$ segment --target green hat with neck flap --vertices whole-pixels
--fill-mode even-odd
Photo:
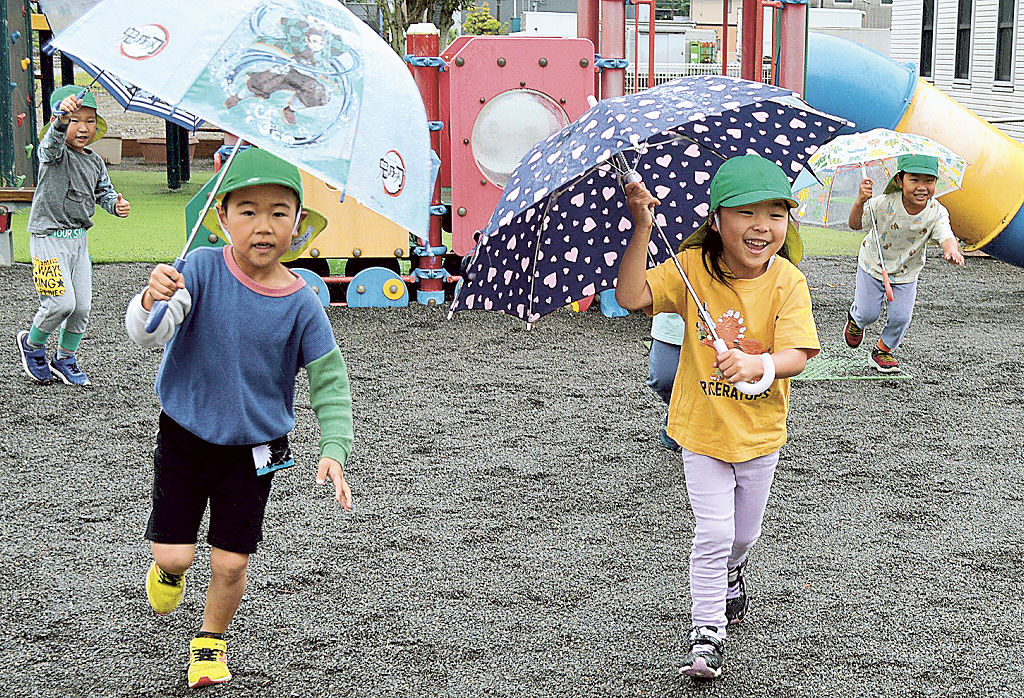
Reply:
[[[929,155],[911,154],[903,154],[897,160],[897,175],[894,175],[887,185],[883,193],[887,194],[902,190],[896,181],[896,177],[900,172],[916,174],[931,175],[937,178],[939,173],[939,164],[938,157]]]
[[[680,248],[700,246],[711,227],[714,214],[720,206],[734,207],[781,199],[791,210],[799,205],[793,196],[790,182],[782,168],[774,162],[756,154],[748,154],[727,159],[719,168],[710,184],[710,211],[708,220],[682,242]],[[791,262],[797,265],[802,258],[803,248],[802,240],[792,218],[789,218],[785,244]]]
[[[289,251],[279,259],[284,263],[298,258],[327,225],[327,218],[315,210],[302,205],[303,193],[302,178],[298,168],[265,150],[249,147],[238,152],[231,161],[216,195],[218,204],[222,206],[226,194],[248,187],[269,184],[283,186],[296,192],[301,209],[306,215],[299,225],[296,237],[292,241]],[[204,218],[203,225],[223,239],[228,241],[221,227],[216,211],[211,207]]]
[[[50,98],[51,113],[55,113],[58,109],[61,102],[69,96],[77,96],[84,89],[75,85],[65,85],[53,91]],[[91,144],[100,139],[105,135],[108,129],[106,121],[96,112],[96,130],[94,135],[87,145]],[[86,107],[97,110],[97,103],[94,95],[91,90],[86,89],[81,98],[81,107]],[[51,125],[47,123],[41,129],[39,134],[40,140]]]

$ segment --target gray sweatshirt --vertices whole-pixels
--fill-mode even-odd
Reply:
[[[39,146],[40,171],[27,226],[29,232],[36,235],[47,235],[55,231],[80,228],[87,229],[93,226],[92,218],[97,203],[111,214],[116,215],[114,209],[118,196],[111,183],[103,160],[98,154],[88,149],[81,153],[66,146],[67,125],[55,120],[43,136]]]

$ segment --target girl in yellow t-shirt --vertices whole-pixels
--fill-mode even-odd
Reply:
[[[798,375],[819,348],[806,279],[795,266],[802,254],[802,244],[788,211],[796,206],[789,181],[780,166],[757,155],[745,155],[724,162],[710,184],[710,219],[684,242],[677,259],[728,348],[719,353],[673,260],[647,271],[646,260],[656,200],[641,182],[626,184],[627,201],[636,225],[620,264],[616,298],[625,309],[678,313],[687,325],[669,409],[668,435],[682,446],[687,491],[696,522],[690,570],[692,625],[681,672],[694,677],[714,678],[722,674],[726,625],[741,622],[748,606],[742,570],[749,551],[758,538],[780,449],[785,442],[790,377]],[[759,381],[773,364],[776,378],[763,392],[749,396],[736,387],[745,381]]]

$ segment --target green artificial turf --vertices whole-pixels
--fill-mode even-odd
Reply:
[[[89,233],[89,249],[95,263],[130,262],[171,262],[181,253],[186,238],[184,206],[213,174],[211,169],[200,169],[193,166],[191,180],[176,191],[170,191],[166,184],[166,173],[162,170],[110,170],[113,186],[133,205],[128,219],[119,219],[98,208],[93,219],[95,224]],[[806,256],[825,255],[856,255],[864,233],[860,231],[831,230],[802,225],[801,230]],[[12,225],[15,262],[29,262],[27,225],[28,213],[26,209],[15,214]],[[341,265],[332,265],[332,273],[341,273]]]
[[[858,254],[860,244],[865,235],[865,231],[838,230],[820,228],[804,224],[799,228],[804,244],[804,256],[828,256],[841,255],[854,256]]]
[[[128,219],[119,219],[97,206],[93,219],[94,225],[89,232],[89,251],[95,263],[172,261],[181,253],[186,237],[184,213],[185,205],[212,175],[212,170],[192,167],[191,180],[176,191],[167,189],[166,174],[163,170],[110,170],[109,174],[114,187],[133,206]],[[13,215],[12,226],[15,262],[29,262],[27,223],[28,208]]]

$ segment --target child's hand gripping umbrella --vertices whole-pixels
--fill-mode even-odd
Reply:
[[[221,184],[243,142],[242,139],[238,139],[231,151],[228,159],[225,164],[220,170],[214,185],[209,194],[208,198],[187,239],[182,252],[176,259],[172,266],[179,274],[183,269],[186,263],[186,254],[191,247],[194,239],[203,222],[205,216],[215,199]],[[158,328],[167,310],[168,300],[158,300],[153,303],[145,328],[147,333],[152,333]]]
[[[673,262],[697,308],[697,312],[713,339],[714,349],[720,354],[730,349],[717,333],[715,321],[696,293],[680,263],[678,257],[672,253],[671,245],[656,217],[652,217],[652,224],[663,244],[669,249]],[[773,382],[776,374],[774,361],[768,353],[762,353],[760,357],[763,368],[763,375],[757,382],[742,381],[734,385],[743,395],[753,396],[764,392]],[[623,154],[619,152],[611,156],[620,175],[622,185],[641,181],[640,174],[629,166]]]
[[[880,234],[878,230],[873,210],[873,208],[869,207],[868,208],[872,223],[872,235],[875,241],[877,251],[879,259],[879,265],[881,269],[883,284],[887,301],[891,303],[895,300],[893,290],[890,281],[889,274],[884,262],[882,249],[880,239]],[[865,166],[861,164],[862,179],[868,179]]]

